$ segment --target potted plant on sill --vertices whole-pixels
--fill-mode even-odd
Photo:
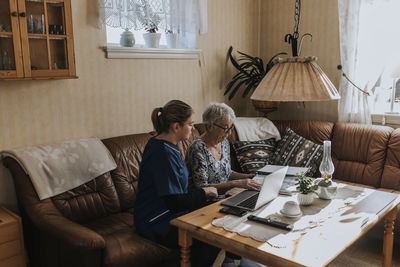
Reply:
[[[296,191],[294,192],[298,192],[297,198],[300,205],[311,205],[313,201],[314,197],[314,194],[318,188],[318,187],[319,186],[314,184],[312,179],[307,177],[306,177],[304,173],[300,173],[302,174],[296,174]]]
[[[173,31],[168,29],[168,30],[165,31],[166,40],[167,44],[167,47],[170,48],[174,49],[178,47],[178,34],[173,32]]]
[[[159,24],[161,20],[159,15],[154,12],[147,1],[141,0],[141,4],[137,4],[136,8],[137,12],[137,17],[139,21],[142,25],[146,31],[143,36],[145,43],[145,48],[158,48],[160,40],[161,33],[157,33]]]
[[[145,47],[148,48],[158,48],[159,46],[160,39],[161,35],[161,33],[157,33],[158,29],[157,25],[155,23],[151,22],[149,22],[149,23],[145,28],[145,29],[147,32],[148,33],[144,33],[143,36],[145,43]]]

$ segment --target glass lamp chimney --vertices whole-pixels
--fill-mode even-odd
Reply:
[[[334,170],[335,169],[331,158],[331,141],[324,141],[323,144],[323,158],[319,167],[319,170],[323,179],[324,179],[326,183],[329,183],[331,181]]]

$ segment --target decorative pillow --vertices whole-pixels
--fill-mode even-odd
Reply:
[[[276,149],[271,157],[270,164],[277,165],[285,165],[300,167],[309,167],[310,169],[307,175],[310,176],[314,176],[321,162],[323,155],[323,146],[316,144],[309,140],[297,134],[290,128],[286,128],[284,135],[281,140],[277,144]]]
[[[270,139],[255,141],[239,141],[235,142],[233,146],[236,154],[236,157],[243,172],[247,173],[251,173],[256,171],[261,168],[267,164],[270,157],[275,149],[276,141],[272,138]]]

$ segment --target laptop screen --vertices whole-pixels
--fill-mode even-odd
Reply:
[[[286,166],[266,176],[265,176],[260,192],[255,208],[256,209],[257,209],[263,205],[276,198],[278,195],[284,179],[286,175],[288,168],[288,166]]]

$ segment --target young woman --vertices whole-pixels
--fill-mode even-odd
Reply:
[[[134,207],[134,216],[136,231],[143,236],[154,241],[171,248],[178,248],[178,238],[177,229],[169,223],[172,219],[205,205],[207,198],[217,197],[217,190],[213,187],[203,187],[188,192],[188,171],[178,147],[178,142],[189,138],[193,128],[193,109],[184,102],[177,100],[171,100],[164,107],[154,109],[152,113],[152,123],[158,135],[149,140],[145,148],[139,171],[138,192]],[[218,253],[218,249],[199,242],[194,242],[192,248],[192,266],[211,266]]]

